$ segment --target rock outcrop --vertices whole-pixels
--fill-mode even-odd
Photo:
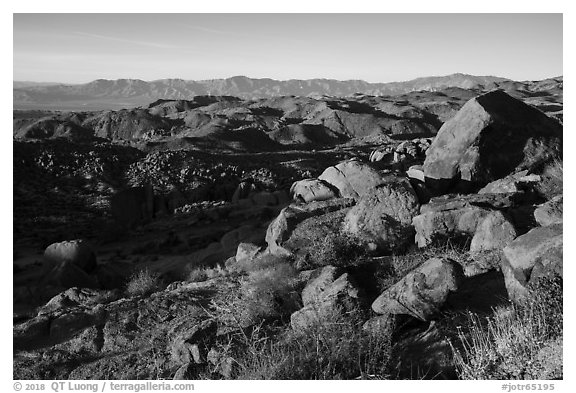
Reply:
[[[562,224],[555,224],[547,226],[535,228],[511,242],[503,251],[505,258],[502,262],[502,268],[509,297],[513,301],[520,302],[525,299],[528,294],[527,286],[541,277],[553,275],[563,276],[563,229]]]
[[[308,218],[321,215],[343,209],[354,205],[354,200],[347,198],[341,198],[325,201],[317,201],[302,205],[291,205],[281,210],[280,214],[270,223],[267,229],[265,239],[268,245],[268,251],[273,254],[286,256],[292,254],[286,248],[282,247],[283,243],[288,240],[292,232],[298,224]]]
[[[453,119],[449,120],[442,126],[428,151],[424,164],[424,170],[427,184],[438,192],[443,192],[456,185],[465,186],[469,189],[478,188],[517,171],[533,168],[544,161],[562,157],[562,126],[558,121],[547,116],[539,110],[520,101],[499,90],[495,90],[472,99],[466,103]]]
[[[412,241],[413,233],[412,220],[418,213],[419,205],[417,196],[407,179],[393,179],[377,187],[372,194],[362,196],[354,207],[350,209],[345,218],[343,230],[367,244],[371,249],[383,251],[399,250]]]

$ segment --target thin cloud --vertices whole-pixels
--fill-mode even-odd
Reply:
[[[214,34],[233,36],[254,37],[254,35],[248,34],[243,32],[233,31],[228,31],[211,28],[206,27],[197,25],[193,25],[184,23],[177,23],[177,25],[188,28],[193,30]]]
[[[155,48],[162,49],[186,49],[179,46],[171,45],[169,44],[157,43],[146,41],[133,40],[117,37],[108,36],[97,34],[81,32],[74,32],[74,34],[86,37],[110,41],[125,43]]]

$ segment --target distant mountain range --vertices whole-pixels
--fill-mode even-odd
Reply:
[[[137,79],[99,80],[84,84],[74,85],[15,81],[13,91],[14,109],[87,109],[85,110],[126,108],[145,105],[158,99],[190,99],[195,96],[204,95],[235,96],[246,99],[267,98],[277,96],[330,96],[341,97],[356,94],[364,94],[377,96],[388,95],[394,96],[416,91],[436,91],[448,88],[477,89],[484,90],[498,87],[502,84],[516,83],[508,79],[490,76],[477,76],[458,73],[446,76],[418,78],[410,81],[385,83],[370,83],[360,80],[341,81],[329,79],[290,80],[282,81],[267,78],[257,79],[240,76],[223,79],[192,81],[177,79],[163,79],[149,82]]]

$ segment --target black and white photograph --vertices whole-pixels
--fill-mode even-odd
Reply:
[[[77,391],[135,390],[120,381],[139,381],[141,391],[170,390],[194,391],[194,382],[221,380],[378,380],[381,392],[389,381],[470,380],[508,381],[494,386],[494,391],[557,390],[564,379],[563,302],[563,13],[339,12],[319,12],[149,12],[13,12],[12,251],[12,375],[14,390]],[[103,388],[86,381],[108,381]]]

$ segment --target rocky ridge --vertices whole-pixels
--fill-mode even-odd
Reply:
[[[192,149],[137,149],[135,144],[122,142],[124,133],[95,134],[90,142],[65,140],[15,141],[15,195],[23,196],[15,212],[20,244],[30,246],[32,237],[25,232],[24,219],[47,213],[27,210],[39,200],[31,191],[41,186],[58,195],[68,196],[75,187],[87,189],[86,198],[97,193],[101,201],[92,213],[106,212],[103,221],[112,222],[122,235],[105,241],[87,231],[78,236],[56,232],[36,245],[46,252],[39,265],[21,266],[15,276],[15,298],[23,308],[14,315],[15,378],[187,379],[245,377],[244,338],[266,331],[267,337],[284,345],[318,327],[360,322],[358,341],[377,335],[391,346],[388,373],[395,368],[397,378],[407,378],[419,369],[427,377],[456,378],[457,371],[452,359],[451,344],[458,336],[447,315],[471,310],[488,316],[494,306],[521,305],[543,279],[562,278],[562,122],[502,91],[491,91],[469,99],[437,132],[425,138],[406,133],[404,142],[390,138],[384,143],[331,148],[320,151],[276,151],[263,154],[198,152]],[[374,97],[312,100],[281,98],[250,104],[231,98],[157,102],[138,112],[146,119],[158,117],[193,126],[194,133],[210,133],[236,121],[258,123],[261,132],[296,118],[319,122],[336,134],[368,138],[376,106],[390,115],[400,104]],[[503,133],[527,143],[517,154],[499,158],[495,171],[492,152],[475,145],[498,146]],[[417,107],[418,99],[402,108],[401,116],[429,119]],[[213,124],[214,115],[189,113],[204,106],[226,115]],[[106,114],[101,130],[113,128],[115,114]],[[32,307],[24,307],[29,293],[43,294]],[[80,125],[95,117],[88,113],[74,118]],[[97,240],[91,245],[81,241],[63,242],[83,237]],[[436,175],[433,168],[449,168],[446,175]],[[347,377],[364,378],[363,372],[350,371]],[[429,179],[448,180],[448,186],[431,183]],[[474,187],[461,187],[460,180],[475,182]],[[135,129],[146,129],[148,122],[136,122]],[[130,133],[130,124],[120,122],[120,128]],[[529,127],[523,122],[526,117],[536,119]],[[54,222],[64,216],[54,209]],[[129,138],[143,139],[139,130]]]

